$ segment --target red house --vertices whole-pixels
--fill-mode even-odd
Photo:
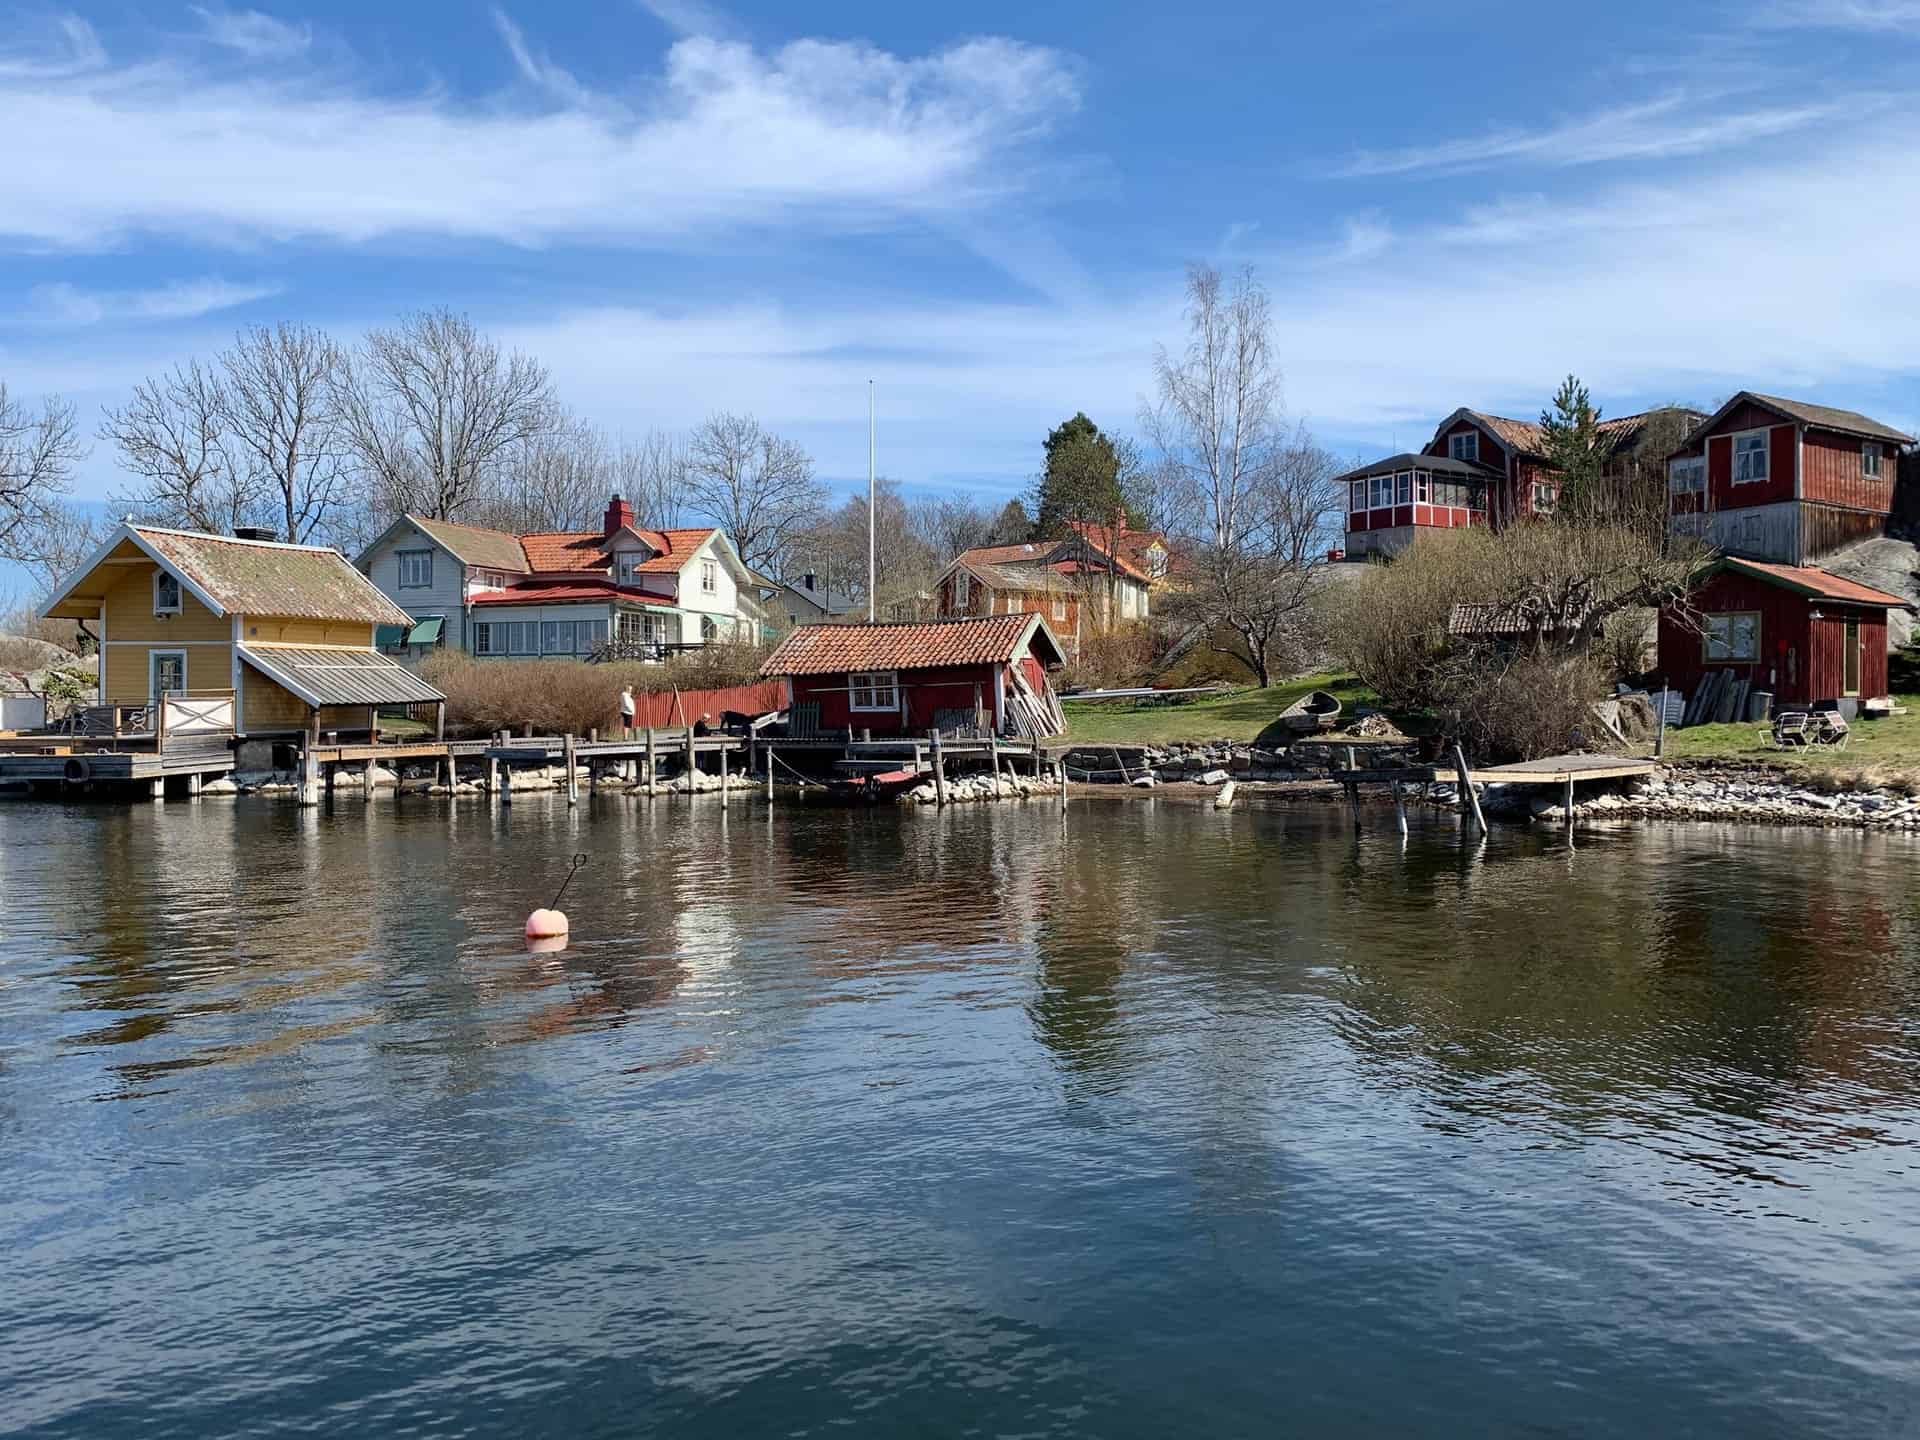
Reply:
[[[1742,390],[1711,416],[1669,460],[1670,524],[1674,530],[1698,534],[1717,550],[1798,567],[1857,541],[1883,533],[1892,505],[1899,453],[1912,437],[1855,412]]]
[[[1658,634],[1658,667],[1665,684],[1690,694],[1710,672],[1729,670],[1775,696],[1775,708],[1804,707],[1822,700],[1859,701],[1888,695],[1887,611],[1910,604],[1904,599],[1814,568],[1726,557],[1713,566],[1689,597],[1697,628],[1674,606],[1661,611]]]
[[[1049,714],[1057,714],[1048,677],[1065,663],[1062,649],[1041,615],[1018,613],[963,619],[867,625],[808,625],[793,630],[762,666],[761,675],[785,681],[789,706],[818,704],[818,724],[823,731],[871,730],[875,736],[922,735],[934,727],[949,728],[957,714],[998,734],[1015,733],[1013,711],[1031,694]]]

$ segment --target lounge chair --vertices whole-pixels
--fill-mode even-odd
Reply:
[[[1844,750],[1850,739],[1851,731],[1845,716],[1836,710],[1815,712],[1814,719],[1816,723],[1813,735],[1813,743]]]
[[[1771,728],[1760,732],[1761,741],[1782,749],[1814,744],[1814,717],[1805,711],[1784,711],[1776,714]]]

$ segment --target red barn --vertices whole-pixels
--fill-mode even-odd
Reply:
[[[1659,625],[1659,670],[1667,685],[1690,694],[1708,674],[1726,669],[1775,696],[1775,708],[1804,707],[1817,701],[1874,699],[1888,694],[1887,614],[1890,609],[1909,606],[1905,599],[1814,568],[1726,557],[1717,563],[1688,597],[1699,626],[1695,628],[1674,606],[1662,610]]]
[[[1014,733],[1013,711],[1031,695],[1048,714],[1058,714],[1048,676],[1065,663],[1061,646],[1040,615],[1023,613],[937,621],[858,625],[808,625],[793,630],[762,666],[762,675],[785,681],[790,706],[817,704],[822,731],[871,730],[876,736],[919,735],[946,723],[957,712],[1002,734]]]

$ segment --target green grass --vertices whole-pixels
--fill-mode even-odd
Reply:
[[[1824,746],[1776,750],[1760,737],[1767,727],[1756,722],[1700,725],[1667,731],[1664,754],[1668,760],[1704,759],[1764,763],[1812,772],[1840,770],[1920,773],[1920,694],[1895,694],[1895,705],[1906,707],[1910,713],[1878,720],[1859,719],[1851,723],[1851,739],[1843,751]]]
[[[1145,704],[1131,701],[1062,702],[1072,743],[1151,744],[1219,739],[1252,740],[1274,721],[1281,711],[1312,689],[1324,689],[1339,697],[1345,707],[1343,721],[1351,718],[1357,705],[1377,705],[1377,697],[1354,677],[1325,674],[1293,679],[1267,688],[1243,687],[1205,696]]]

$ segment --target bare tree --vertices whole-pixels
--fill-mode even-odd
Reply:
[[[909,505],[908,521],[915,538],[927,548],[942,566],[966,550],[996,543],[995,534],[1001,511],[961,492],[923,497]],[[1024,540],[1024,508],[1022,514],[1023,532],[1018,538]]]
[[[603,434],[589,424],[568,417],[515,445],[468,505],[463,516],[470,522],[518,532],[577,531],[598,526],[609,495],[616,489],[613,459]]]
[[[825,502],[826,488],[814,478],[812,458],[798,445],[765,431],[754,417],[721,412],[696,427],[688,443],[688,507],[725,529],[746,564],[772,570],[792,540],[818,520]]]
[[[439,309],[409,315],[394,329],[369,331],[359,352],[342,365],[336,395],[347,439],[364,473],[374,507],[387,515],[411,512],[434,518],[458,518],[486,489],[518,448],[552,427],[557,412],[547,369],[531,357],[503,351],[461,315]]]
[[[0,556],[30,564],[39,562],[59,537],[64,508],[59,501],[71,486],[73,469],[87,453],[80,439],[73,407],[57,397],[47,396],[36,409],[10,396],[4,382],[0,382]]]
[[[673,528],[685,520],[689,463],[685,442],[663,431],[651,430],[637,441],[622,440],[614,457],[614,476],[618,492],[630,501],[644,524],[656,528]]]
[[[217,533],[260,520],[265,493],[261,480],[232,441],[229,398],[220,372],[193,361],[177,366],[167,375],[139,383],[125,407],[105,409],[100,434],[118,449],[123,466],[142,482],[135,488],[116,491],[109,499],[114,507],[156,523]]]
[[[240,332],[233,347],[219,356],[220,397],[232,450],[249,471],[249,490],[260,490],[272,501],[282,539],[299,544],[326,533],[336,512],[351,503],[351,466],[336,401],[343,353],[326,334],[308,327],[283,323],[271,329],[259,325]]]

